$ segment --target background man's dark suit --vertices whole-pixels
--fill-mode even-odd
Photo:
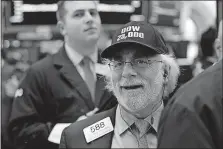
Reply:
[[[222,148],[223,146],[222,139],[223,141],[222,116],[223,97],[222,90],[222,60],[214,65],[209,67],[193,79],[179,89],[170,100],[163,111],[160,120],[158,132],[158,148]]]
[[[81,116],[94,109],[95,105],[102,111],[109,109],[115,105],[116,105],[116,98],[112,94],[105,91],[105,87],[104,76],[97,75],[95,104],[93,103],[87,87],[84,81],[72,63],[68,58],[64,48],[62,48],[57,54],[47,57],[33,65],[28,71],[26,76],[19,87],[20,91],[20,95],[14,100],[9,126],[9,134],[15,144],[19,148],[52,148],[54,144],[53,145],[47,141],[50,132],[56,123],[69,123],[74,122]],[[23,90],[23,94],[21,96],[21,90]]]
[[[60,149],[67,148],[111,148],[113,135],[114,134],[113,131],[91,142],[87,143],[83,132],[83,129],[103,119],[107,117],[110,117],[112,123],[114,128],[115,123],[116,107],[104,112],[102,112],[87,119],[82,121],[78,121],[78,122],[72,124],[66,128],[65,129],[62,134],[61,141],[59,147]]]

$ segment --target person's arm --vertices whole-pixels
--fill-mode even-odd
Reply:
[[[12,145],[8,139],[7,130],[6,132],[9,120],[9,118],[11,111],[12,107],[13,97],[10,97],[5,90],[6,88],[5,89],[5,84],[2,84],[2,88],[1,105],[1,114],[2,112],[1,117],[2,115],[1,120],[1,134],[2,148],[12,148],[13,145]]]
[[[8,80],[2,83],[1,86],[2,87],[1,98],[2,110],[1,108],[2,112],[2,117],[1,121],[2,127],[1,127],[3,132],[4,131],[5,131],[6,126],[8,125],[9,117],[11,112],[13,99],[14,97],[15,92],[17,89],[18,85],[14,82],[13,83],[13,79],[8,79]]]
[[[212,137],[204,122],[200,117],[200,114],[194,111],[190,110],[190,109],[185,107],[180,104],[175,103],[171,106],[167,107],[166,108],[163,112],[160,120],[158,134],[158,148],[215,148],[212,138]]]
[[[52,123],[47,121],[47,119],[44,115],[44,106],[43,97],[46,91],[46,88],[44,82],[43,76],[38,71],[31,68],[28,71],[25,77],[21,82],[16,92],[12,107],[12,110],[9,123],[8,132],[10,139],[16,147],[21,148],[37,148],[47,142],[47,138],[52,128]]]
[[[65,137],[66,133],[65,135],[65,129],[62,133],[61,140],[60,139],[59,149],[66,149],[67,148],[66,145],[66,135]]]

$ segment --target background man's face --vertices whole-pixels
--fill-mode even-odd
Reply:
[[[129,63],[124,65],[123,69],[118,72],[114,70],[112,70],[112,89],[117,98],[120,105],[126,110],[133,114],[140,111],[145,109],[149,104],[153,104],[157,103],[158,98],[157,97],[160,93],[162,89],[163,79],[163,64],[159,62],[154,62],[150,67],[141,69],[142,70],[135,70]],[[120,54],[120,56],[119,60],[129,62],[133,60],[138,58],[143,59],[157,60],[161,60],[161,59],[160,55],[154,55],[150,57],[146,57],[142,55],[140,51],[129,47],[130,48],[124,48]]]
[[[69,38],[67,39],[76,43],[83,43],[92,41],[94,42],[98,40],[100,33],[101,26],[101,22],[98,11],[97,10],[96,2],[92,1],[66,1],[65,6],[64,4],[65,10],[65,14],[63,24],[64,22],[64,34]]]

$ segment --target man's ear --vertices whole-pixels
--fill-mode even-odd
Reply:
[[[166,65],[165,64],[163,70],[164,68],[163,76],[164,82],[165,86],[168,82],[169,75],[170,67]]]
[[[57,23],[58,29],[59,27],[60,33],[64,36],[65,36],[67,32],[66,31],[65,27],[64,26],[64,22],[62,21],[58,21]]]

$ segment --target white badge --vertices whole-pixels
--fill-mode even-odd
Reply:
[[[84,135],[87,143],[88,143],[104,135],[109,133],[114,130],[112,123],[110,119],[110,117],[107,117],[83,129]]]
[[[19,89],[17,89],[14,96],[16,98],[17,97],[21,97],[23,94],[23,89],[21,88]]]

